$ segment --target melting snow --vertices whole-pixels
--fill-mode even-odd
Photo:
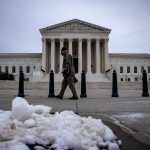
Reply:
[[[17,97],[13,100],[12,105],[12,111],[6,111],[0,110],[0,150],[29,150],[32,145],[32,149],[39,150],[43,150],[48,148],[52,148],[58,150],[65,150],[69,149],[80,150],[98,150],[101,148],[108,148],[108,150],[119,150],[119,147],[117,143],[117,138],[114,134],[110,128],[102,123],[101,119],[95,119],[91,117],[85,118],[87,117],[81,117],[73,112],[71,111],[56,112],[54,115],[50,114],[52,108],[47,106],[41,105],[29,105],[25,99]]]
[[[136,121],[145,117],[149,117],[150,115],[149,114],[139,113],[126,113],[118,115],[113,115],[113,117],[125,119],[128,121],[134,122],[135,121]]]

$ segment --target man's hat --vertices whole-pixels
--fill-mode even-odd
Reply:
[[[63,47],[61,50],[61,51],[68,50],[66,47]]]

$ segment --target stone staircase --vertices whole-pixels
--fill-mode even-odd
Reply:
[[[49,86],[49,82],[33,82],[25,81],[24,84],[25,87],[23,88],[26,90],[33,90],[35,89],[48,90]],[[137,90],[142,89],[142,82],[118,82],[118,89],[121,90],[119,89],[126,90]],[[112,87],[112,82],[88,82],[86,83],[87,89],[110,89],[111,91]],[[18,90],[19,83],[17,82],[19,81],[0,81],[0,90],[10,90],[10,89],[14,90]],[[61,82],[55,82],[54,85],[55,83],[55,88],[56,90],[61,88]],[[79,81],[76,85],[76,86],[79,90],[81,88],[81,84]],[[149,91],[150,89],[150,83],[149,81],[148,85]]]
[[[105,74],[88,74],[87,72],[86,77],[86,81],[89,82],[95,83],[96,82],[109,82],[112,80]],[[49,82],[49,76],[48,72],[47,74],[45,74],[41,72],[39,73],[35,73],[37,74],[33,75],[33,80],[31,81],[36,82]],[[54,81],[57,82],[61,82],[63,79],[63,77],[61,73],[57,74],[54,74]],[[75,75],[79,82],[81,82],[81,74],[79,73],[77,74],[75,74]]]

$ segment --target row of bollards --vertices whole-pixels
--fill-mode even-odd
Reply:
[[[116,69],[115,71],[114,69],[112,76],[112,97],[117,97],[119,96],[118,93],[117,76]],[[143,97],[147,97],[149,96],[148,89],[147,74],[145,70],[143,71],[143,75],[142,82],[143,80],[142,95]],[[24,75],[22,69],[20,72],[19,83],[18,96],[21,97],[25,97],[24,92]],[[54,90],[54,74],[52,70],[51,70],[49,78],[49,92],[48,97],[55,97]],[[81,76],[81,93],[80,97],[87,97],[86,90],[86,75],[84,71],[82,71]]]
[[[118,93],[117,76],[116,69],[115,71],[114,69],[113,73],[112,77],[113,75],[112,82],[112,97],[118,97],[119,96]],[[149,97],[148,89],[147,74],[145,69],[143,72],[142,84],[143,82],[142,90],[143,88],[142,93],[142,97]]]

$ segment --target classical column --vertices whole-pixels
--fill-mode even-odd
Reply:
[[[62,69],[63,57],[61,54],[61,50],[64,45],[64,39],[60,39],[60,59],[59,70],[60,68],[59,72],[61,72]]]
[[[69,52],[72,56],[72,43],[73,39],[69,39]]]
[[[105,56],[104,49],[105,51],[104,46],[104,39],[102,39],[101,44],[101,72],[104,73],[105,71]]]
[[[100,73],[100,39],[96,39],[96,73]]]
[[[91,73],[91,39],[87,39],[87,73]]]
[[[55,67],[55,60],[54,62],[55,58],[55,39],[51,39],[51,71],[52,69],[55,74],[55,69],[54,71]]]
[[[109,39],[105,39],[104,42],[104,53],[105,57],[104,55],[105,59],[105,71],[109,69],[110,69],[109,63],[109,59],[108,48],[108,43]]]
[[[79,44],[78,45],[78,72],[81,73],[82,71],[82,39],[78,39]]]
[[[46,39],[44,38],[42,38],[42,70],[46,71]]]
[[[100,40],[100,50],[101,48],[100,55],[101,60],[100,58],[101,63],[100,61],[101,67],[100,69],[102,70],[100,70],[102,74],[103,73],[104,73],[103,69],[104,71],[104,45],[103,47],[104,43],[104,40],[102,40],[104,39]]]

